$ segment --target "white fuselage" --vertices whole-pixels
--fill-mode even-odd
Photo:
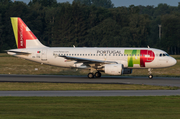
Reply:
[[[18,54],[17,56],[17,53],[8,52],[8,54],[23,58],[37,62],[44,63],[42,64],[47,64],[56,66],[65,67],[85,68],[89,68],[84,66],[83,67],[83,63],[78,63],[77,61],[69,60],[60,56],[68,56],[80,58],[90,59],[94,59],[104,61],[113,61],[118,63],[119,64],[123,64],[124,68],[132,68],[130,69],[137,68],[159,68],[168,67],[172,66],[176,64],[176,60],[170,56],[167,55],[167,53],[161,50],[152,48],[102,48],[88,48],[84,47],[78,48],[70,48],[64,47],[58,48],[54,47],[52,48],[46,47],[42,47],[44,48],[36,48],[16,49],[12,49],[12,51],[24,52],[28,52],[30,54],[24,55]]]

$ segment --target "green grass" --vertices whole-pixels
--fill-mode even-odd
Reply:
[[[14,83],[4,82],[0,82],[0,91],[33,91],[54,90],[52,91],[61,90],[175,90],[180,89],[180,87],[160,86],[156,86],[144,85],[137,85],[119,84],[80,84],[62,83]]]
[[[31,119],[50,119],[48,118],[55,119],[85,119],[83,118],[90,119],[146,119],[176,119],[180,118],[180,96],[171,96],[151,97],[145,97],[0,97],[0,119],[22,119],[26,118]]]
[[[0,74],[23,74],[40,75],[44,75],[42,74],[51,75],[86,75],[90,72],[87,70],[77,70],[77,71],[74,69],[57,67],[53,66],[46,65],[42,65],[39,63],[34,62],[11,56],[8,55],[4,53],[0,53]],[[170,76],[179,77],[180,75],[180,55],[173,55],[173,57],[177,59],[177,63],[175,66],[167,68],[157,69],[153,69],[153,71],[152,71],[154,76]],[[132,76],[148,76],[148,70],[146,69],[133,69],[133,73],[129,75]],[[103,73],[102,75],[107,75]],[[37,69],[39,70],[36,70]]]

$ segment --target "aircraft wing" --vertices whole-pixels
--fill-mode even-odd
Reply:
[[[114,63],[118,63],[114,61],[107,61],[101,60],[91,59],[83,58],[68,56],[60,56],[58,57],[63,57],[68,60],[71,61],[78,61],[75,63],[84,63],[86,65],[92,64],[96,64],[96,66],[102,64],[107,64]]]

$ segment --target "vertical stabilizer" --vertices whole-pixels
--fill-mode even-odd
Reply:
[[[17,47],[18,49],[23,48],[36,48],[45,47],[45,46],[41,44],[41,43],[32,32],[22,20],[21,18],[17,17],[11,17],[11,21],[13,29],[16,42]]]

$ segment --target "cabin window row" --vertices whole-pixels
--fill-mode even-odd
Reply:
[[[108,54],[110,55],[106,54],[60,54],[60,56],[145,56],[145,53],[144,55],[140,54],[142,55],[138,54],[137,55],[135,54]]]
[[[145,56],[150,57],[150,55],[146,54],[142,54],[144,55],[140,54],[142,55],[138,54],[137,55],[135,54],[60,54],[60,56]],[[168,56],[170,55],[163,53],[159,53],[161,54],[156,54],[157,58],[158,56],[161,57]]]

